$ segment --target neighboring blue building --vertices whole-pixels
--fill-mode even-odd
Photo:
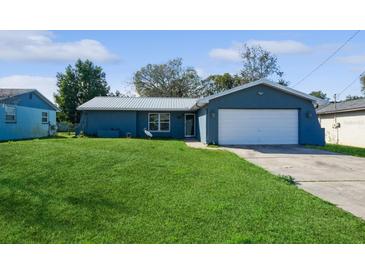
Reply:
[[[55,133],[56,129],[56,112],[58,108],[39,92],[34,89],[0,89],[0,141],[37,138],[49,136]]]
[[[145,137],[144,129],[148,129],[156,137],[181,139],[186,138],[195,138],[205,143],[224,145],[289,144],[305,144],[324,145],[324,131],[320,126],[316,114],[315,107],[320,99],[270,81],[263,79],[210,96],[202,98],[171,98],[141,97],[128,98],[112,97],[97,97],[80,106],[78,110],[82,112],[80,126],[80,130],[89,135],[104,137]]]

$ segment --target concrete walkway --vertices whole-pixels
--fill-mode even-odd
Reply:
[[[293,177],[297,183],[299,187],[310,193],[336,205],[341,208],[365,220],[365,158],[356,157],[297,146],[231,146],[229,147],[220,147],[215,149],[221,149],[229,151],[277,175],[288,175]],[[187,143],[187,145],[197,148],[207,148],[204,144],[197,142],[194,145]]]

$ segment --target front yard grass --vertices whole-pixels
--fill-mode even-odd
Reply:
[[[350,146],[339,145],[333,144],[327,144],[324,146],[307,146],[307,147],[325,150],[337,153],[340,153],[354,156],[361,157],[365,157],[365,148],[356,147]]]
[[[182,141],[166,140],[70,138],[55,138],[38,140],[0,143],[0,243],[7,243],[365,243],[365,222],[354,216],[291,185],[284,179],[274,175],[226,151],[188,148]]]

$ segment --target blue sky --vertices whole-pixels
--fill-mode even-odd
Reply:
[[[56,91],[55,78],[57,72],[62,72],[68,64],[73,64],[77,58],[88,58],[104,68],[109,83],[113,91],[117,89],[123,92],[134,92],[131,83],[133,73],[141,67],[149,63],[161,63],[175,57],[182,57],[185,65],[195,67],[202,77],[212,74],[228,72],[233,73],[239,72],[241,65],[238,54],[240,48],[243,43],[258,44],[276,54],[286,79],[293,85],[327,57],[347,39],[352,35],[355,31],[0,31],[0,87],[22,87],[37,88],[52,100],[52,94]],[[365,68],[365,32],[361,32],[333,58],[311,76],[295,88],[302,91],[322,90],[331,96],[335,93],[340,91],[358,76]],[[360,85],[358,81],[342,95],[342,100],[347,94],[360,95]]]

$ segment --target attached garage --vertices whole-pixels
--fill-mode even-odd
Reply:
[[[324,145],[324,131],[320,126],[315,109],[318,103],[322,103],[319,99],[304,93],[265,79],[261,79],[235,88],[200,99],[197,103],[197,107],[206,107],[206,143],[222,145],[295,145],[299,144]]]
[[[270,145],[287,144],[298,144],[298,134],[299,130],[298,125],[298,109],[219,109],[218,118],[219,116],[218,127],[218,143],[222,145],[247,145],[266,144]]]

